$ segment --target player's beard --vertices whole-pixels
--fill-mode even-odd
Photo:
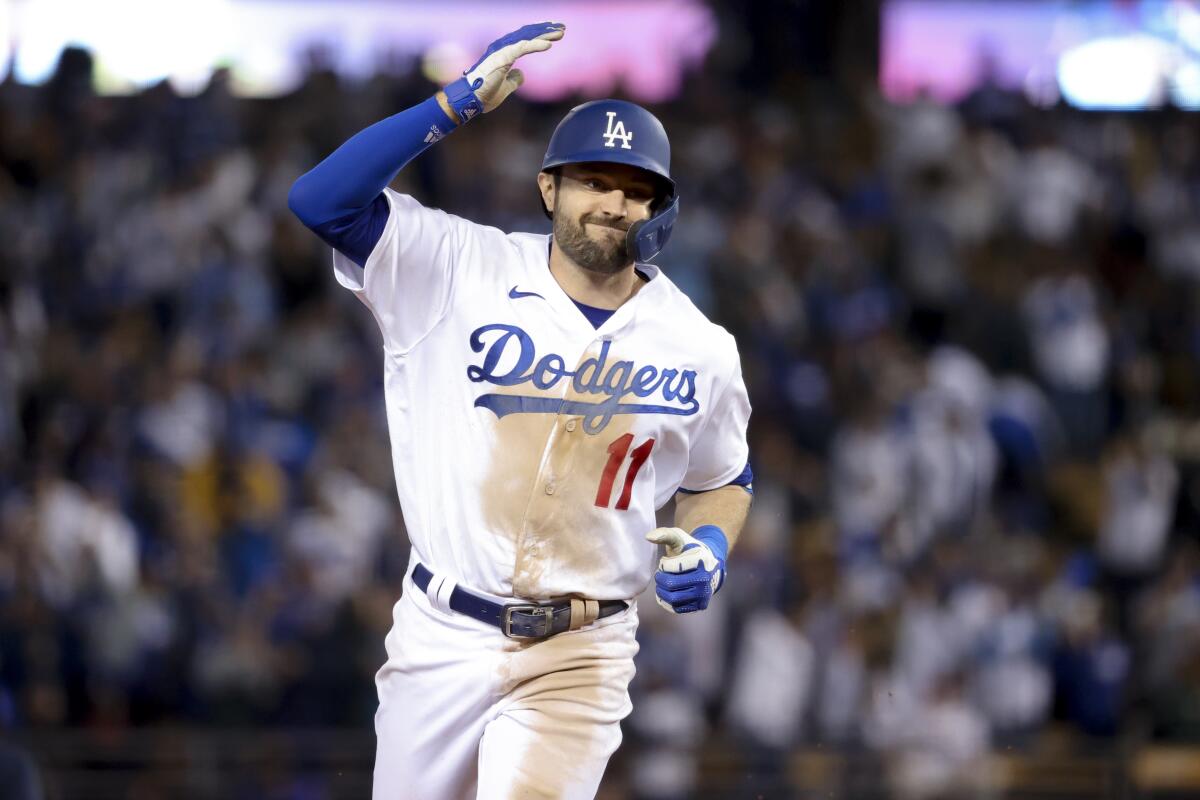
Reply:
[[[554,240],[562,251],[576,264],[586,270],[606,275],[617,274],[631,262],[625,238],[626,229],[620,224],[610,224],[585,214],[577,225],[564,214],[555,213],[553,228]],[[589,237],[584,226],[589,222],[614,228],[621,236],[597,240]]]

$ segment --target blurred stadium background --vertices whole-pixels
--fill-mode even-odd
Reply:
[[[569,36],[545,57],[523,63],[530,81],[517,99],[423,155],[396,182],[429,204],[506,229],[546,230],[531,187],[551,127],[575,101],[616,93],[650,103],[671,132],[684,212],[662,266],[739,340],[752,399],[756,503],[721,602],[695,618],[669,619],[646,601],[633,712],[602,798],[969,798],[1181,800],[1200,796],[1200,127],[1200,5],[1194,1],[942,2],[855,0],[520,2],[9,0],[0,4],[0,797],[29,798],[353,798],[369,794],[375,672],[408,554],[385,439],[377,334],[368,315],[330,280],[328,252],[285,209],[289,183],[359,128],[424,98],[496,36],[534,19],[565,20]]]

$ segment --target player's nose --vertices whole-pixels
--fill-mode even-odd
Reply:
[[[623,219],[627,214],[627,200],[623,191],[619,188],[615,188],[603,194],[600,199],[600,207],[603,213],[609,216],[619,219]]]

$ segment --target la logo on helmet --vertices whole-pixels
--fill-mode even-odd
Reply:
[[[633,132],[626,132],[623,121],[616,120],[616,111],[606,111],[607,119],[607,129],[603,136],[605,139],[605,146],[610,148],[615,147],[615,140],[620,139],[622,149],[632,149],[629,142],[633,139]]]

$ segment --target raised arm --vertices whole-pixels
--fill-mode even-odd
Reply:
[[[548,49],[553,41],[563,38],[564,26],[553,23],[530,24],[493,42],[482,57],[456,81],[423,102],[360,131],[292,185],[288,199],[289,208],[307,226],[331,246],[342,252],[362,268],[383,231],[389,214],[383,190],[409,161],[477,114],[493,110],[523,82],[523,76],[512,64],[524,54]]]

